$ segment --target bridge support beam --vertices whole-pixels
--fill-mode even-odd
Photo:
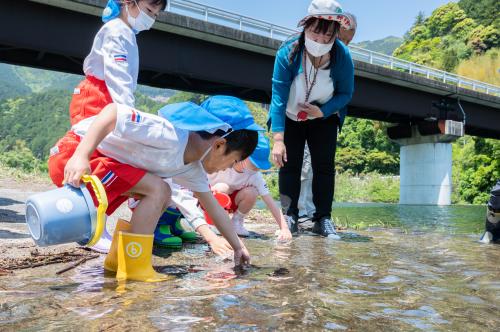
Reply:
[[[415,125],[411,129],[411,137],[394,140],[401,145],[400,152],[400,204],[425,205],[438,205],[445,206],[451,204],[452,181],[452,147],[451,143],[459,137],[440,134],[422,136]]]

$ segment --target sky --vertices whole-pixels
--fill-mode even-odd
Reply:
[[[417,14],[422,10],[427,17],[437,8],[442,5],[451,2],[450,0],[352,0],[346,1],[338,0],[345,11],[351,12],[357,16],[358,22],[358,29],[353,42],[382,39],[388,36],[395,36],[402,37],[412,25]],[[311,0],[194,0],[197,2],[243,15],[259,19],[290,28],[295,28],[299,20],[307,15],[307,9]]]

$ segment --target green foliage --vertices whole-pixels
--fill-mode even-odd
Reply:
[[[139,93],[134,94],[136,98],[135,102],[136,108],[144,112],[146,112],[152,114],[157,114],[159,109],[166,103],[162,102],[159,101],[155,100],[154,100],[147,96]]]
[[[383,176],[376,173],[373,173],[358,177],[354,176],[348,172],[339,174],[336,177],[335,192],[335,202],[373,202],[396,203],[399,201],[399,178],[391,176]]]
[[[403,41],[403,39],[399,37],[390,36],[379,40],[371,41],[365,41],[358,43],[352,45],[354,45],[366,49],[388,55],[392,55],[395,49],[401,45]]]
[[[399,170],[399,146],[390,141],[386,133],[386,129],[388,125],[380,122],[347,117],[338,141],[338,147],[336,157],[336,168],[339,173],[349,171],[357,174],[375,172],[382,174],[398,174]]]
[[[0,100],[3,99],[21,96],[21,95],[25,95],[31,92],[30,88],[24,84],[24,83],[16,74],[12,66],[5,64],[0,63]]]
[[[464,137],[453,145],[453,169],[454,189],[453,198],[454,202],[463,203],[484,204],[488,200],[490,191],[493,186],[500,177],[500,141],[491,139]]]
[[[0,102],[0,117],[2,120],[0,123],[0,141],[2,141],[2,151],[14,150],[18,140],[24,140],[28,149],[32,151],[34,156],[39,159],[44,160],[47,158],[49,150],[54,144],[70,127],[69,123],[68,108],[71,95],[63,91],[53,91],[48,93],[33,94],[22,98],[5,100]]]
[[[207,97],[206,95],[198,94],[189,92],[179,91],[171,97],[168,100],[167,104],[171,104],[183,102],[192,102],[196,104],[201,104]]]
[[[468,59],[474,54],[481,54],[495,47],[499,47],[500,42],[498,6],[500,2],[493,0],[473,1],[463,0],[458,3],[451,2],[436,9],[429,18],[425,18],[421,12],[409,32],[405,35],[405,39],[401,46],[394,51],[393,55],[409,61],[452,72],[464,61]]]
[[[468,41],[468,45],[474,50],[476,54],[481,54],[490,49],[496,47],[500,47],[500,35],[499,30],[491,25],[487,26],[479,25],[471,32]]]
[[[451,2],[436,9],[432,14],[427,21],[427,27],[431,36],[443,36],[447,34],[459,23],[467,18],[465,12],[460,8],[458,4]]]
[[[271,195],[275,200],[279,200],[279,192],[278,173],[276,172],[270,172],[268,173],[264,173],[264,178],[266,182],[269,189]]]
[[[39,93],[51,90],[65,90],[65,93],[70,94],[74,91],[73,90],[84,77],[80,75],[61,73],[52,71],[20,66],[11,66],[19,78],[29,87],[32,92]]]
[[[457,3],[464,11],[467,15],[469,17],[473,19],[480,24],[487,26],[488,25],[492,25],[496,27],[496,29],[500,29],[500,2],[497,0],[461,0]]]
[[[13,168],[20,169],[26,172],[30,172],[37,171],[47,172],[47,165],[35,157],[30,149],[26,146],[26,142],[21,140],[17,140],[12,148],[8,151],[0,154],[0,164]]]
[[[0,138],[2,145],[0,152],[12,150],[18,140],[24,140],[28,149],[30,149],[35,157],[41,160],[46,160],[50,149],[70,128],[68,112],[71,95],[65,91],[60,90],[34,94],[25,97],[0,101]],[[141,95],[137,94],[136,107],[154,114],[160,108],[161,104]]]
[[[335,202],[370,202],[397,203],[399,200],[399,178],[394,176],[383,176],[377,173],[373,173],[361,176],[355,176],[350,172],[337,174],[335,184]],[[278,174],[275,172],[264,174],[264,176],[271,194],[274,199],[279,200]]]

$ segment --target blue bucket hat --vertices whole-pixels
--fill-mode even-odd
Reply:
[[[213,115],[205,109],[191,102],[184,102],[180,103],[172,104],[165,106],[158,111],[158,115],[166,119],[170,122],[177,128],[192,131],[205,131],[211,133],[221,130],[227,132],[231,129],[231,125]]]
[[[249,158],[254,165],[256,167],[263,170],[267,170],[271,168],[271,163],[269,162],[270,146],[269,141],[263,133],[259,133],[258,143],[254,151]]]
[[[102,21],[105,23],[119,16],[120,14],[121,6],[118,0],[109,0],[102,14]]]
[[[211,97],[205,100],[200,106],[219,119],[230,125],[233,130],[241,130],[243,129],[255,131],[264,131],[264,128],[256,124],[250,111],[246,104],[240,99],[235,97],[219,95]]]

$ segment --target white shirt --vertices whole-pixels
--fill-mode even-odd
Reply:
[[[329,67],[329,63],[327,63],[319,68],[317,76],[316,83],[312,89],[309,98],[309,103],[318,103],[322,105],[330,100],[333,96],[334,91],[333,82],[331,76],[331,71]],[[304,71],[295,77],[292,83],[286,110],[287,117],[294,121],[298,121],[297,116],[299,112],[299,108],[298,104],[305,103],[306,95],[306,84]],[[306,64],[309,81],[312,81],[314,73],[314,67],[308,56],[306,56]],[[314,119],[309,116],[309,120]]]
[[[119,18],[110,21],[103,25],[95,37],[90,53],[85,59],[83,67],[85,75],[92,76],[104,81],[114,102],[126,105],[133,107],[135,102],[134,93],[136,89],[139,67],[139,53],[135,34],[129,26]]]
[[[261,173],[257,171],[252,171],[247,169],[242,173],[237,172],[234,168],[230,168],[223,171],[208,175],[210,184],[214,186],[219,183],[224,183],[228,185],[230,190],[229,195],[235,191],[240,190],[246,187],[252,186],[256,188],[260,196],[269,195],[269,190],[265,181]]]
[[[173,178],[178,184],[195,192],[210,192],[206,173],[200,161],[184,164],[184,155],[190,131],[176,128],[167,120],[159,116],[142,112],[124,105],[118,105],[116,126],[113,131],[104,138],[97,148],[99,152],[122,163],[127,164],[164,178]],[[82,137],[87,133],[89,127],[96,117],[95,116],[82,120],[71,128],[78,135]]]

